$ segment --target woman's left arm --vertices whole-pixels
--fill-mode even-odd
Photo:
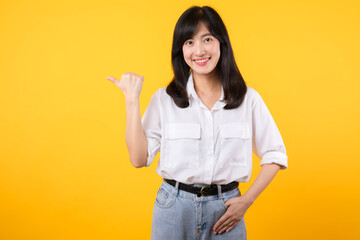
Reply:
[[[257,177],[246,193],[239,197],[232,198],[228,200],[225,204],[228,208],[224,215],[220,218],[214,226],[213,230],[214,234],[221,233],[225,231],[229,231],[239,223],[243,219],[244,215],[248,208],[252,205],[255,200],[260,194],[269,184],[275,176],[280,169],[280,165],[273,163],[267,163],[262,165],[262,167]]]

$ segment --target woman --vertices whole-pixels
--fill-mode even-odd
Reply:
[[[126,142],[129,152],[130,160],[135,167],[149,166],[157,153],[161,152],[156,171],[164,179],[158,191],[153,211],[152,229],[151,238],[156,240],[181,239],[247,239],[244,214],[277,173],[279,169],[287,169],[287,157],[284,144],[275,122],[258,92],[246,85],[237,67],[226,28],[218,13],[212,8],[207,6],[201,7],[196,6],[188,9],[181,15],[174,29],[172,52],[172,65],[175,76],[167,87],[160,88],[152,97],[141,120],[139,106],[139,99],[144,77],[130,72],[123,74],[120,81],[112,77],[107,78],[116,84],[125,93],[127,117]],[[249,182],[252,168],[252,150],[260,158],[262,169],[254,182],[245,194],[241,195],[238,182]]]

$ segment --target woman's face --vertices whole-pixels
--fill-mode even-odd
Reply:
[[[199,22],[197,29],[192,38],[185,41],[182,48],[185,62],[186,62],[195,74],[203,75],[207,75],[213,72],[219,60],[220,56],[220,42],[210,33],[202,22]]]

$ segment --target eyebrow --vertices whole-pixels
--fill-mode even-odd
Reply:
[[[211,33],[206,33],[202,35],[200,36],[202,37],[209,36],[213,36],[212,35]],[[192,39],[194,36],[191,36]]]
[[[210,36],[208,35],[212,36],[214,36],[210,33],[205,33],[207,34],[204,34],[200,37]],[[191,40],[193,37],[192,35]]]
[[[213,36],[212,35],[211,33],[207,33],[203,35],[200,37],[204,37],[209,35]]]

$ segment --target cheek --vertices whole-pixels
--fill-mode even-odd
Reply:
[[[220,58],[220,48],[217,44],[217,46],[214,46],[214,48],[212,50],[213,55],[217,57],[215,58]]]
[[[220,45],[219,44],[215,44],[213,48],[213,50],[214,52],[219,54],[220,56]]]
[[[191,61],[189,58],[191,57],[191,52],[190,54],[188,50],[187,52],[184,48],[183,51],[183,55],[186,62]]]
[[[216,55],[220,55],[220,44],[218,41],[216,42],[212,45],[212,49],[213,53],[218,54]]]

